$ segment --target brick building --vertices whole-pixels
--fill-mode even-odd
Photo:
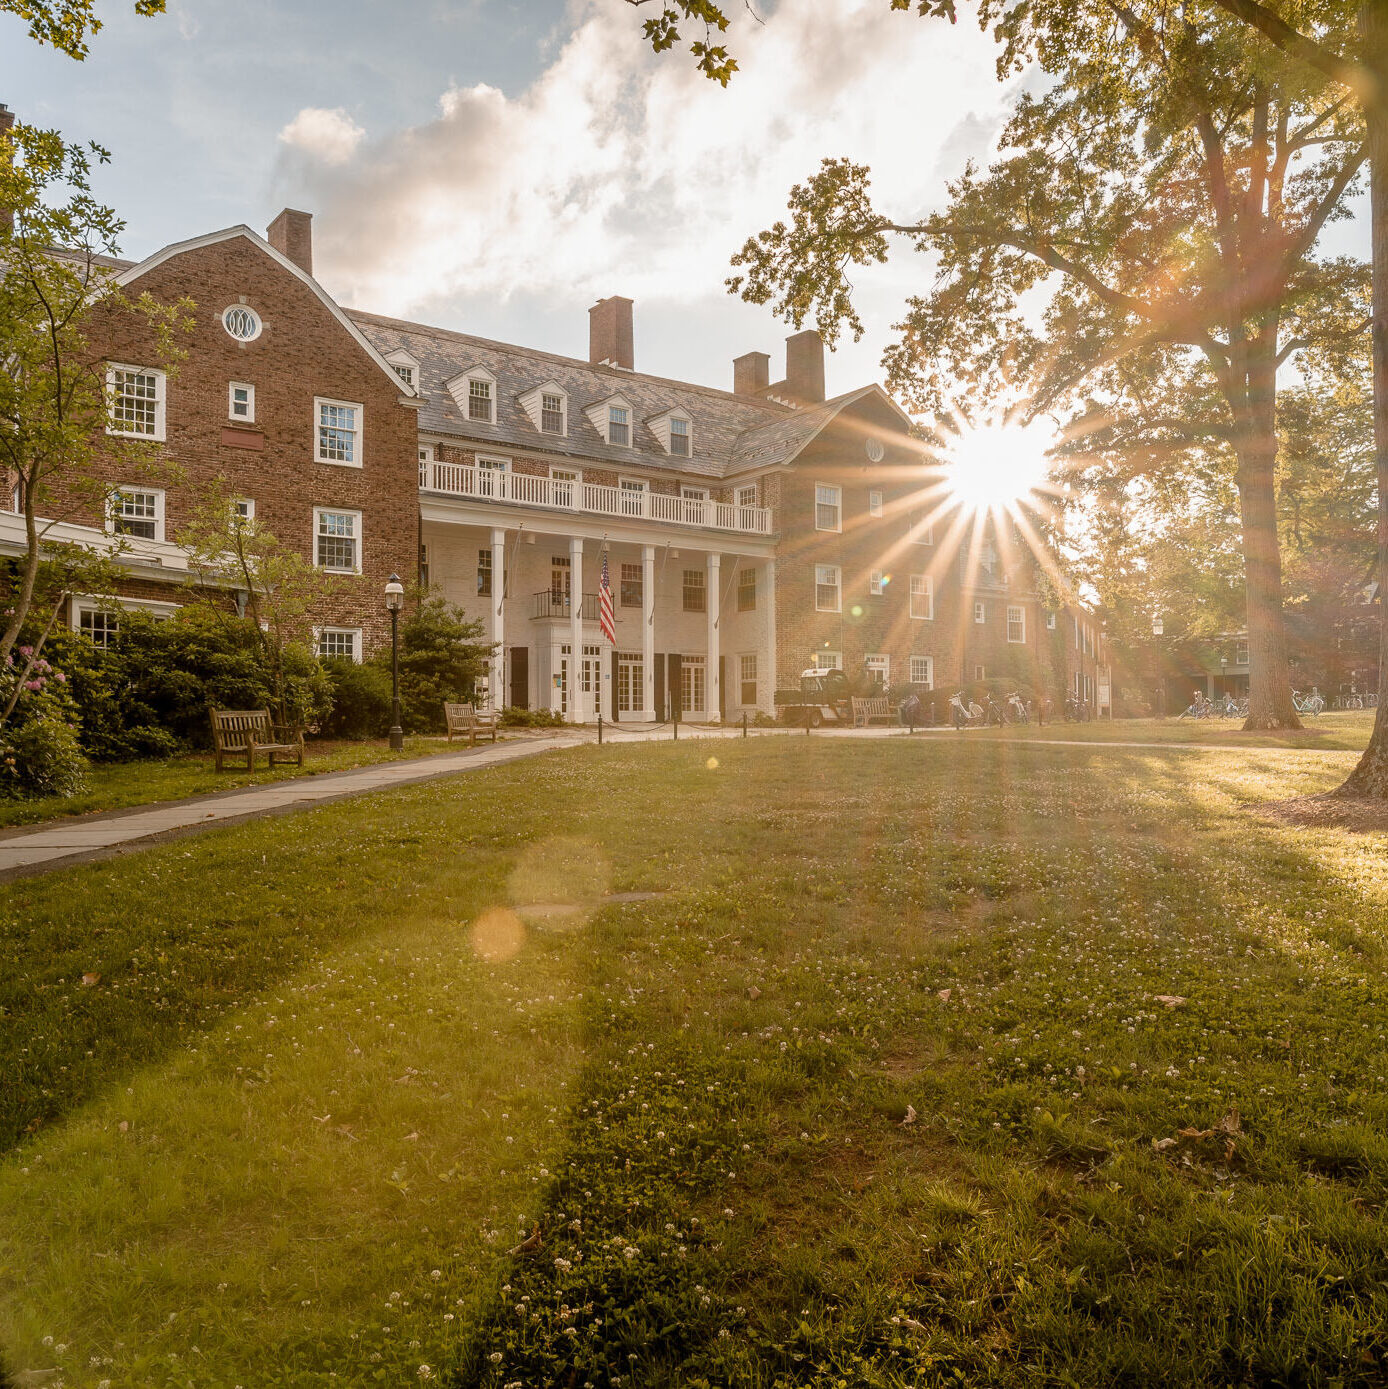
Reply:
[[[151,368],[152,344],[127,316],[99,308],[90,343],[108,364],[113,440],[102,464],[112,497],[105,517],[77,497],[58,499],[59,533],[100,546],[113,531],[126,537],[124,604],[169,611],[186,597],[190,573],[176,537],[198,497],[218,481],[262,524],[336,576],[317,618],[321,651],[361,659],[386,633],[382,589],[390,572],[419,577],[481,622],[496,651],[488,678],[493,703],[557,709],[571,719],[664,717],[675,703],[691,718],[773,711],[772,693],[815,663],[930,690],[1001,676],[1058,694],[1094,681],[1097,646],[1060,641],[1077,615],[1046,610],[1031,553],[1002,523],[961,516],[931,486],[926,456],[908,418],[876,384],[826,399],[823,345],[813,331],[787,339],[785,379],[772,383],[766,354],[751,352],[734,361],[732,392],[638,373],[631,300],[609,297],[592,308],[587,362],[339,307],[312,277],[311,218],[286,209],[262,237],[241,226],[171,246],[138,263],[111,263],[116,283],[161,301],[194,300],[196,327],[176,374]],[[101,641],[120,615],[77,598],[71,620]],[[597,593],[605,561],[614,601],[615,647],[599,634]],[[15,516],[0,514],[0,551],[15,551]]]

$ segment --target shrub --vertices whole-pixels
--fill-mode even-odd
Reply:
[[[400,626],[400,686],[403,726],[406,732],[444,732],[443,703],[448,702],[470,702],[492,647],[482,638],[483,628],[481,621],[467,619],[463,612],[441,598],[425,595]],[[391,655],[388,644],[372,663],[389,674]]]
[[[345,738],[368,738],[385,736],[389,728],[391,711],[391,683],[388,671],[376,664],[358,664],[346,658],[331,658],[322,663],[333,688],[332,709],[319,730],[326,736]]]
[[[565,720],[562,714],[545,708],[527,709],[508,707],[501,712],[499,722],[502,727],[533,727],[540,728],[565,726]]]
[[[50,795],[72,796],[85,788],[88,763],[81,750],[75,728],[50,707],[33,712],[18,725],[12,723],[0,730],[0,787],[5,795],[13,798]]]

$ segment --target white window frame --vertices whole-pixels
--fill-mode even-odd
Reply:
[[[976,625],[986,625],[986,604],[982,601],[976,600],[973,605],[973,620]]]
[[[108,528],[112,534],[125,536],[134,540],[161,542],[165,540],[165,493],[163,489],[134,484],[117,484],[110,495]],[[149,517],[124,517],[119,514],[118,508],[121,500],[127,493],[153,497],[153,515]],[[154,533],[150,536],[142,536],[118,529],[118,522],[122,520],[142,521],[147,520],[152,523]]]
[[[555,437],[567,437],[567,396],[564,392],[541,389],[539,396],[538,416],[540,432]],[[545,429],[544,424],[545,407],[544,402],[547,396],[559,400],[560,427],[557,431]]]
[[[551,494],[554,505],[562,506],[579,507],[582,498],[583,474],[581,469],[569,467],[551,466],[549,473],[551,481]],[[567,499],[563,494],[565,489],[569,489]]]
[[[815,602],[815,612],[842,612],[842,578],[841,567],[836,565],[816,565],[814,570]],[[834,601],[831,607],[822,606],[820,599],[820,588],[834,588]],[[825,574],[832,574],[832,580],[820,577]]]
[[[815,530],[820,531],[837,533],[842,531],[842,487],[815,483]],[[833,525],[821,525],[821,508],[832,509],[834,513]],[[832,500],[828,499],[832,493]]]
[[[843,656],[841,651],[822,650],[812,653],[811,666],[817,669],[828,669],[843,670]]]
[[[496,380],[490,373],[475,372],[467,374],[465,379],[464,406],[462,412],[467,423],[471,424],[484,423],[494,425],[496,421],[497,399]],[[473,413],[474,401],[483,399],[480,395],[474,397],[473,388],[474,384],[487,386],[487,414],[482,416]]]
[[[112,362],[107,365],[106,379],[107,391],[107,416],[106,433],[110,436],[160,442],[166,441],[167,378],[165,371],[122,363]],[[117,392],[117,372],[152,378],[154,384],[152,432],[118,427],[114,422],[113,413]]]
[[[1046,615],[1046,629],[1052,631],[1056,630],[1057,622],[1056,614],[1049,611]]]
[[[633,447],[634,437],[633,410],[629,405],[609,403],[606,407],[605,418],[605,441],[612,447]],[[613,439],[613,424],[620,424],[627,430],[627,438],[623,442]],[[624,422],[614,421],[613,414],[619,410],[625,417]]]
[[[81,632],[81,614],[100,612],[111,615],[129,612],[145,612],[158,621],[166,620],[179,610],[180,604],[153,600],[101,597],[83,594],[73,594],[69,600],[68,623],[72,631]],[[120,630],[118,621],[114,630]],[[106,643],[101,643],[101,649],[105,649]]]
[[[667,451],[672,457],[693,458],[693,421],[684,414],[673,414],[669,417],[668,428],[668,446]],[[681,453],[674,447],[674,441],[677,436],[676,429],[677,424],[683,425],[684,429],[683,437],[685,441],[685,451]]]
[[[683,713],[705,712],[708,686],[707,679],[708,675],[706,657],[700,656],[683,656],[680,669],[680,686],[681,708]]]
[[[758,587],[757,570],[750,565],[744,565],[739,568],[737,583],[737,612],[751,612],[757,610]],[[744,600],[749,597],[750,601],[744,605]]]
[[[362,521],[364,516],[361,511],[349,508],[325,506],[313,508],[313,546],[312,550],[314,567],[321,569],[324,573],[345,575],[352,574],[360,575],[363,571],[362,567],[364,542]],[[328,514],[354,517],[353,538],[355,545],[355,567],[351,569],[325,565],[320,562],[319,540],[325,536],[321,529],[321,518]]]
[[[1026,608],[1021,605],[1008,605],[1006,609],[1006,639],[1009,644],[1025,644],[1027,639],[1026,628]],[[1020,635],[1013,636],[1014,625],[1018,628]]]
[[[354,663],[360,664],[362,660],[362,629],[358,627],[323,626],[314,628],[315,651],[321,660],[326,656],[337,658],[345,656]],[[351,652],[341,652],[325,653],[322,648],[323,637],[329,634],[349,637],[351,641]]]
[[[934,620],[933,576],[929,574],[912,574],[910,577],[909,612],[911,619],[930,621]],[[924,599],[924,612],[918,611],[918,599]]]
[[[421,464],[432,464],[436,459],[435,446],[431,444],[425,444],[418,447],[418,459]]]
[[[868,494],[868,509],[870,517],[879,518],[883,516],[883,491],[876,489],[871,489]]]
[[[881,682],[884,689],[890,686],[891,662],[890,655],[885,653],[869,653],[864,656],[864,668],[866,672],[880,676]]]
[[[910,543],[923,546],[933,546],[934,542],[933,533],[933,522],[927,520],[919,513],[915,513],[909,522],[908,537]]]
[[[245,423],[254,423],[256,418],[256,389],[253,383],[232,380],[228,385],[228,420]],[[237,413],[236,393],[239,389],[247,393],[245,414]]]
[[[234,497],[231,502],[235,516],[244,521],[254,521],[256,514],[256,504],[254,499],[243,497]]]
[[[748,507],[755,507],[757,503],[757,483],[739,485],[735,492],[735,503],[739,508]]]
[[[360,469],[364,466],[362,460],[364,436],[364,406],[359,402],[314,396],[313,419],[314,460],[325,465]],[[322,430],[326,427],[351,435],[351,459],[338,459],[324,456]],[[323,421],[324,407],[332,409],[351,409],[355,411],[353,428],[349,430],[343,430],[338,426],[324,426]]]
[[[744,707],[754,707],[758,704],[759,684],[758,662],[757,653],[739,653],[739,703]],[[749,683],[751,687],[751,699],[747,697]],[[750,661],[750,676],[748,665]]]
[[[923,686],[928,690],[933,690],[934,686],[933,673],[933,655],[910,655],[909,662],[910,683],[914,686]],[[917,663],[924,663],[924,675],[920,675],[920,667]]]
[[[647,504],[644,499],[649,495],[650,487],[648,479],[623,476],[619,475],[618,484],[620,510],[623,515],[642,516],[646,514]],[[633,509],[628,507],[628,497],[641,497]]]
[[[885,595],[886,577],[885,572],[881,570],[871,570],[869,576],[868,591],[870,596],[880,597]]]

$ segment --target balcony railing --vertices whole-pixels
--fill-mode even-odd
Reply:
[[[448,495],[572,511],[576,513],[637,519],[756,535],[771,534],[771,509],[677,496],[445,462],[434,461],[420,464],[420,490]]]
[[[565,592],[548,589],[533,594],[532,619],[547,619],[552,618],[571,619],[572,613],[571,596]],[[580,617],[585,621],[598,621],[598,600],[596,594],[583,594]]]

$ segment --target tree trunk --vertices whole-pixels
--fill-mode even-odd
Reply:
[[[1277,452],[1275,421],[1276,363],[1271,345],[1261,342],[1250,345],[1244,367],[1246,419],[1235,437],[1245,567],[1250,678],[1249,709],[1244,730],[1295,729],[1302,727],[1293,704],[1283,609],[1282,579],[1276,508],[1275,468]]]
[[[1380,638],[1377,712],[1370,742],[1354,771],[1335,794],[1347,797],[1371,797],[1388,799],[1388,86],[1388,0],[1366,0],[1361,12],[1367,61],[1380,76],[1377,92],[1366,102],[1371,179],[1372,296],[1373,300],[1372,351],[1374,423],[1378,503],[1378,585],[1377,594],[1380,616]]]

